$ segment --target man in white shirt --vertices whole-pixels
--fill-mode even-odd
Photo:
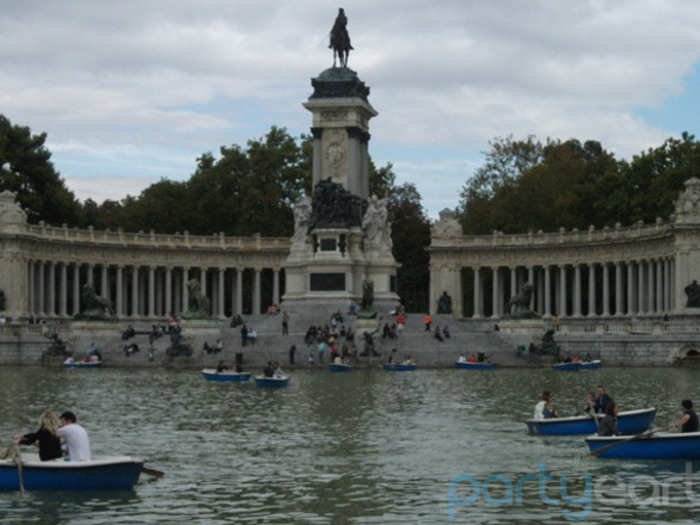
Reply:
[[[80,425],[76,423],[76,417],[72,411],[67,411],[60,415],[61,426],[59,429],[59,435],[65,443],[67,451],[67,459],[70,461],[90,461],[91,459],[89,440],[86,430]]]

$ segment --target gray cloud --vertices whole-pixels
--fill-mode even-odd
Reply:
[[[0,110],[14,121],[49,132],[50,145],[59,153],[84,154],[107,163],[114,151],[131,151],[145,159],[159,152],[164,166],[182,166],[183,151],[217,150],[219,145],[244,140],[251,129],[265,129],[274,123],[298,132],[309,126],[308,116],[299,104],[310,93],[309,78],[331,64],[326,38],[337,9],[337,3],[302,1],[170,1],[138,2],[40,1],[4,2],[0,20]],[[623,1],[554,2],[483,2],[445,1],[434,4],[409,0],[400,2],[359,1],[348,7],[350,33],[356,49],[349,62],[372,88],[371,100],[381,114],[373,123],[373,136],[385,145],[420,147],[438,145],[467,152],[484,149],[490,137],[507,134],[600,139],[620,155],[628,156],[670,135],[634,116],[634,107],[659,104],[666,96],[681,92],[683,78],[700,58],[700,5],[690,2]],[[70,182],[87,173],[74,164],[59,167]],[[454,192],[442,198],[420,183],[418,188],[435,202],[458,201]],[[468,173],[445,168],[459,188]],[[251,115],[247,108],[252,100],[265,110],[263,115]],[[431,171],[442,159],[425,159],[424,170]],[[173,169],[173,178],[189,174]],[[448,165],[460,159],[443,159]]]

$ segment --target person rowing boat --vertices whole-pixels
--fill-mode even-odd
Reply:
[[[683,415],[680,420],[673,424],[674,427],[680,429],[682,433],[694,432],[698,432],[698,417],[693,408],[693,404],[691,400],[687,399],[680,402],[683,409]]]
[[[549,419],[559,417],[557,412],[552,403],[553,398],[553,394],[549,391],[544,391],[541,399],[535,406],[533,419],[538,420]]]

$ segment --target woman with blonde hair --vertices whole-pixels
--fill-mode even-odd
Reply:
[[[39,416],[39,429],[35,432],[22,435],[19,434],[15,436],[15,442],[19,444],[28,445],[38,442],[40,460],[45,461],[61,457],[62,453],[60,439],[58,431],[60,424],[58,419],[52,411],[48,409]]]

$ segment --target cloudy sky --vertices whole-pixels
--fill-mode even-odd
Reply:
[[[294,135],[309,131],[310,115],[300,105],[310,94],[310,78],[333,63],[326,38],[340,4],[346,8],[354,50],[349,64],[371,88],[370,101],[380,113],[372,122],[370,151],[377,164],[393,161],[399,182],[415,182],[431,215],[458,204],[460,188],[480,163],[489,140],[497,136],[597,139],[620,157],[628,157],[685,130],[700,135],[700,4],[693,0],[535,1],[358,1],[343,4],[321,1],[215,0],[63,1],[0,0],[0,111],[14,123],[30,126],[34,132],[46,131],[56,167],[79,198],[100,200],[134,194],[159,178],[186,179],[193,171],[196,158],[203,152],[263,135],[271,125],[285,126]]]

